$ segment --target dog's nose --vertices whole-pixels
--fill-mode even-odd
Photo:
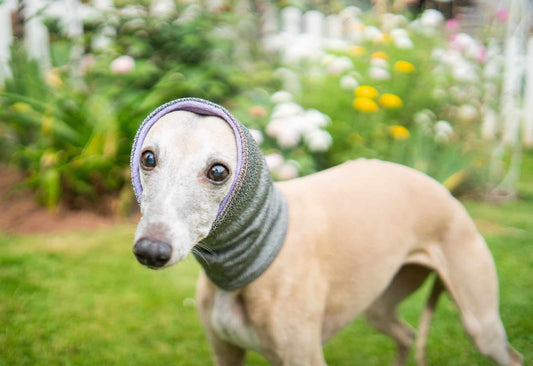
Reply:
[[[166,243],[157,241],[153,241],[149,239],[144,238],[137,241],[134,246],[133,251],[137,259],[141,264],[146,265],[150,267],[161,267],[166,264],[171,257],[172,249],[170,245]]]

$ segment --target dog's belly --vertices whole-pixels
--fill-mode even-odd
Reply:
[[[253,330],[250,324],[243,304],[237,294],[225,291],[217,288],[214,295],[214,305],[211,317],[211,325],[216,334],[222,339],[228,342],[241,347],[254,350],[259,352],[260,344],[259,339]]]

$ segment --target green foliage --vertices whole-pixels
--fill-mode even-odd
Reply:
[[[108,211],[111,196],[126,188],[131,144],[137,128],[148,113],[161,104],[180,97],[196,96],[219,102],[230,98],[255,79],[243,77],[233,59],[231,46],[217,36],[213,29],[223,21],[206,12],[200,12],[188,20],[176,21],[176,13],[160,19],[151,16],[141,7],[141,15],[109,14],[118,35],[108,48],[97,51],[92,49],[91,42],[107,21],[88,24],[83,46],[87,52],[81,60],[72,60],[70,53],[75,45],[63,36],[59,24],[52,19],[48,21],[52,36],[51,51],[53,68],[43,75],[36,61],[28,59],[23,46],[17,42],[13,44],[10,64],[13,76],[0,91],[0,144],[1,160],[16,165],[28,175],[27,184],[36,190],[40,202],[53,210],[61,201],[72,207],[89,206]],[[133,68],[120,72],[113,69],[112,62],[120,55],[132,56]],[[264,76],[271,79],[271,73]]]

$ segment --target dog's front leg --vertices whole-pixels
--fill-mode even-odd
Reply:
[[[220,366],[240,366],[244,365],[246,353],[244,349],[237,346],[231,344],[219,338],[205,321],[202,319],[209,341],[212,351],[215,365]]]
[[[246,350],[220,339],[214,330],[212,324],[212,315],[214,304],[214,297],[215,290],[213,285],[209,283],[204,274],[202,273],[197,282],[196,302],[199,315],[209,341],[214,360],[216,366],[240,366],[244,365]]]
[[[254,286],[244,293],[251,322],[259,338],[261,347],[260,352],[272,365],[281,366],[326,366],[322,348],[322,328],[327,287],[315,268],[305,268],[310,271],[305,275],[299,275],[300,269],[296,266],[284,268],[296,269],[292,275],[285,272],[277,275],[277,280],[263,278]],[[269,287],[273,282],[276,286]]]

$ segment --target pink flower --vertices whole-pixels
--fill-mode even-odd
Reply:
[[[286,180],[293,179],[297,177],[298,177],[298,168],[293,164],[289,162],[282,165],[279,169],[277,173],[277,176],[279,180]]]
[[[130,72],[134,70],[135,66],[135,62],[133,58],[130,56],[124,55],[119,57],[112,61],[110,67],[112,72],[114,73],[121,74],[125,74]]]
[[[508,19],[508,11],[504,9],[499,9],[496,13],[496,19],[502,23],[506,23]]]
[[[486,49],[484,46],[480,45],[478,49],[478,53],[476,57],[476,61],[480,63],[486,63],[488,60],[488,54]]]
[[[267,164],[267,165],[271,171],[279,169],[284,163],[284,159],[282,155],[278,153],[273,153],[265,156],[265,160]]]
[[[82,73],[84,74],[88,72],[95,64],[96,62],[96,58],[94,55],[90,54],[86,54],[81,58],[80,63],[80,68]]]
[[[455,18],[451,18],[453,19],[448,19],[445,24],[446,31],[450,33],[455,33],[459,32],[460,28],[460,24],[458,20]]]

